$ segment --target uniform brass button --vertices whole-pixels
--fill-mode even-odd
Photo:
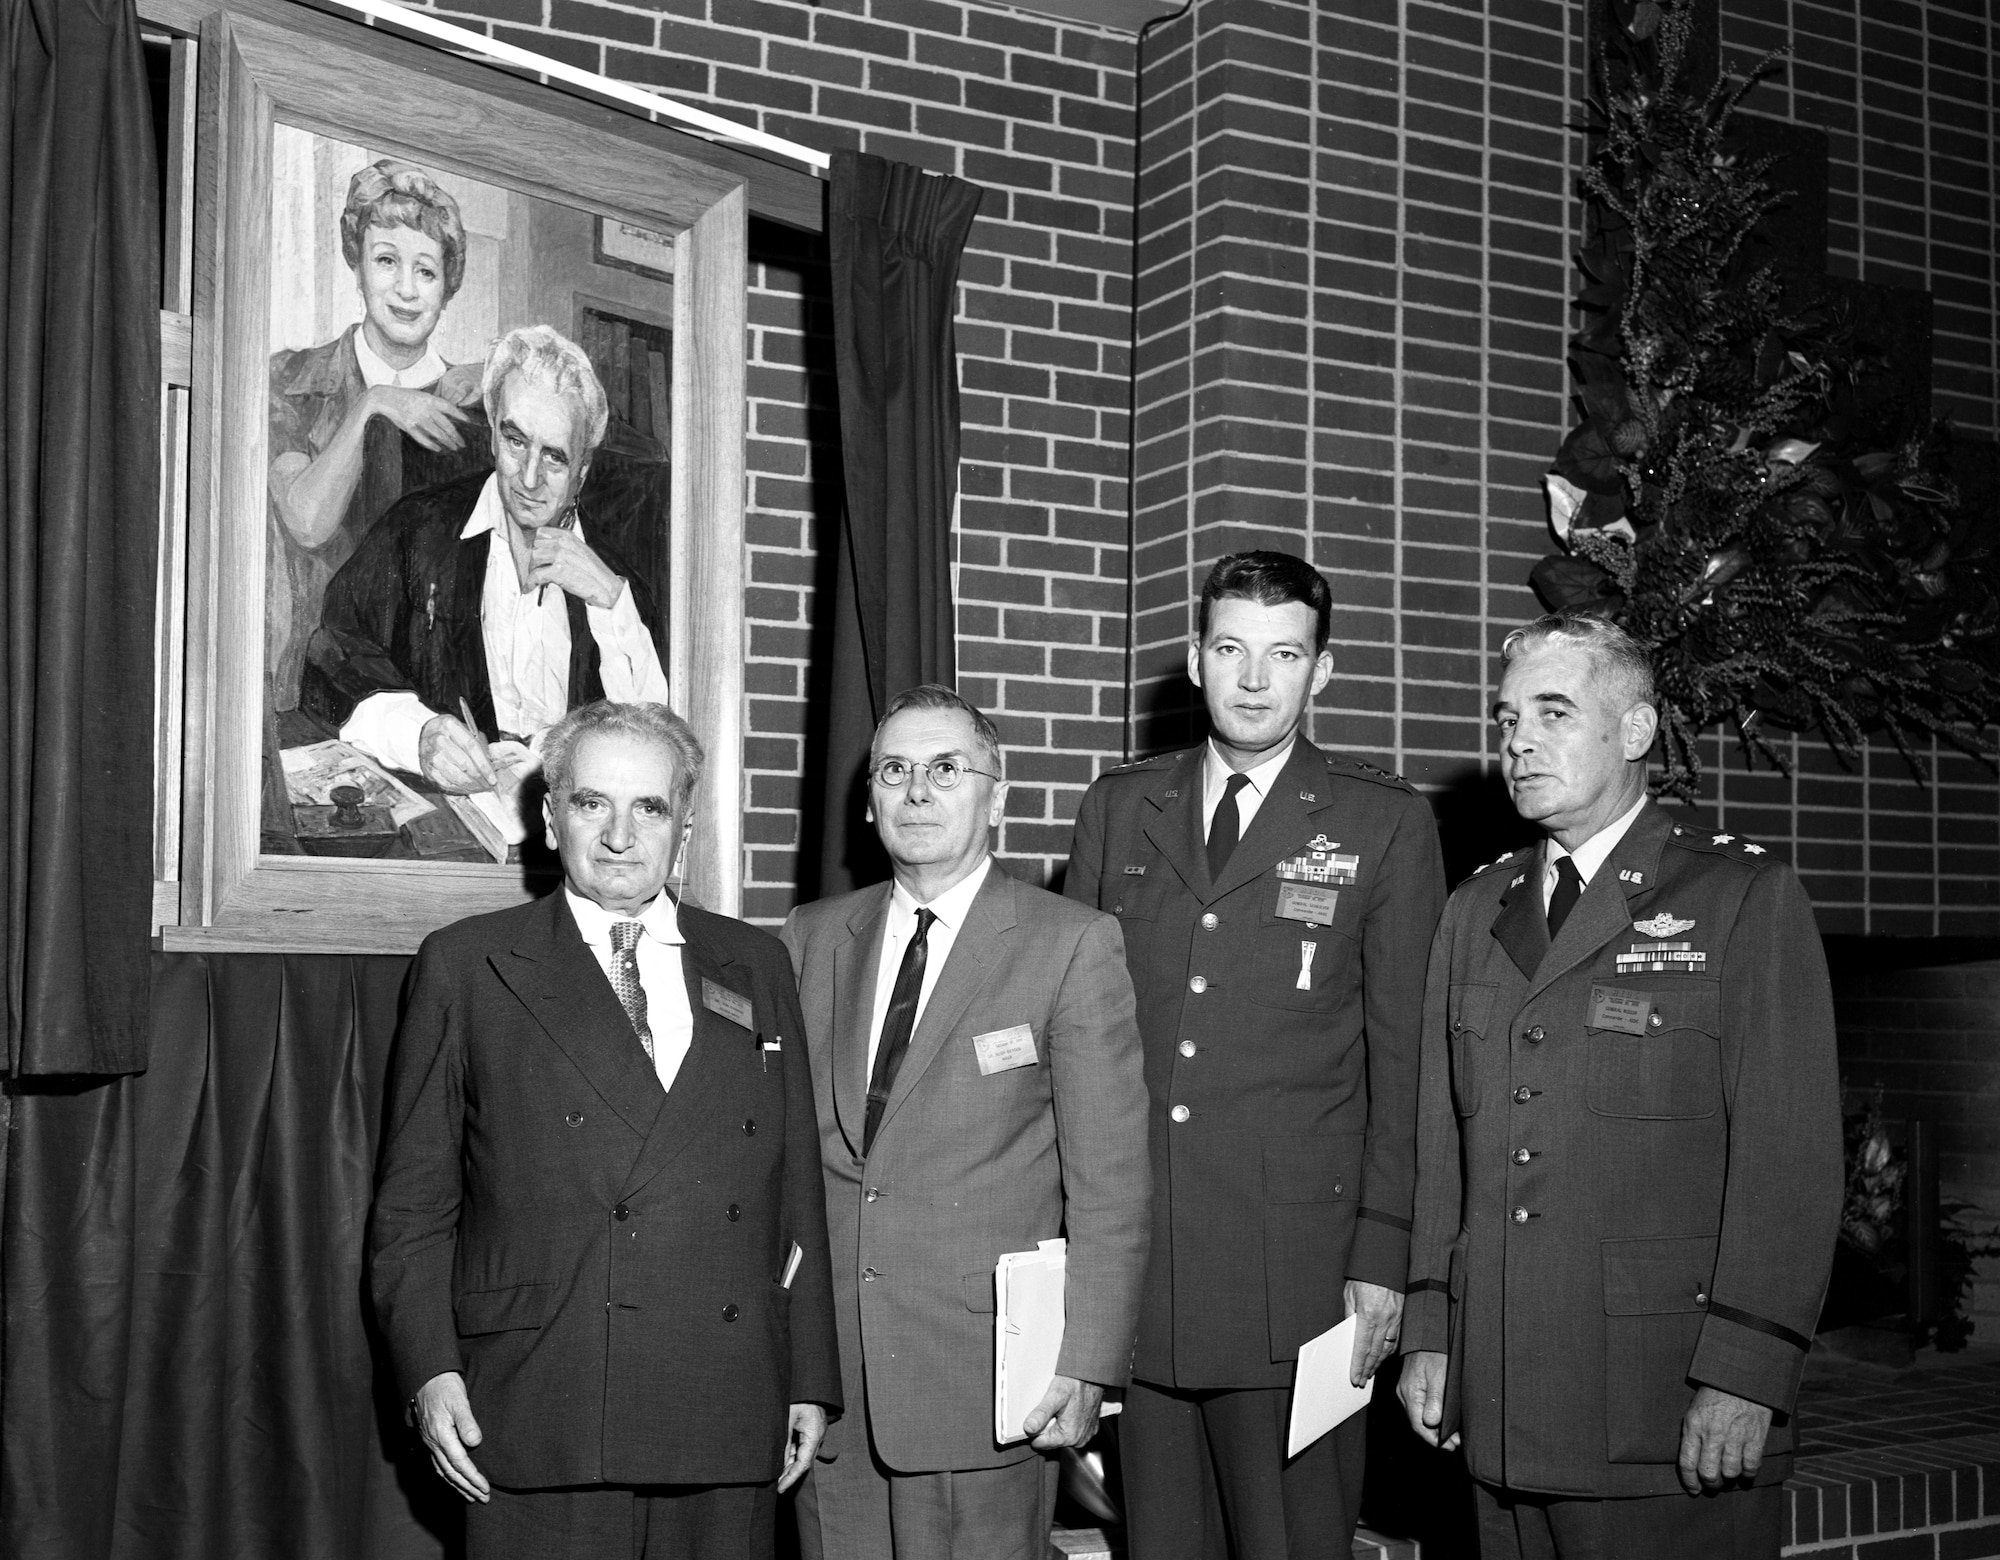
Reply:
[[[1698,1291],[1694,1298],[1696,1304],[1700,1306],[1707,1306],[1709,1298],[1705,1291]]]
[[[1516,1224],[1525,1224],[1530,1219],[1530,1212],[1524,1207],[1517,1207],[1512,1211],[1511,1218]]]
[[[1112,913],[1122,915],[1125,911],[1125,907],[1123,903],[1114,905]]]
[[[1174,1105],[1170,1111],[1170,1118],[1177,1123],[1184,1123],[1190,1118],[1189,1108],[1184,1105]]]
[[[1190,1040],[1183,1040],[1178,1047],[1179,1053],[1184,1057],[1193,1057],[1198,1052],[1195,1043]]]
[[[1518,1165],[1527,1165],[1532,1157],[1530,1152],[1524,1148],[1518,1148],[1512,1153],[1513,1162]]]
[[[874,1282],[881,1276],[877,1270],[871,1267],[864,1269],[862,1275],[864,1282]]]
[[[1545,1040],[1547,1032],[1543,1026],[1535,1025],[1527,1031],[1525,1037],[1528,1042],[1538,1044]]]
[[[1524,1085],[1517,1088],[1513,1093],[1512,1098],[1518,1104],[1528,1103],[1533,1094],[1532,1090]]]
[[[1204,929],[1213,931],[1219,926],[1219,918],[1212,912],[1207,912],[1201,917],[1200,924]]]
[[[879,1200],[881,1194],[878,1188],[870,1187],[865,1191],[865,1201],[871,1203]]]
[[[754,1119],[746,1119],[742,1124],[741,1130],[747,1136],[754,1136],[757,1130],[757,1125]]]
[[[1189,980],[1189,989],[1196,994],[1202,994],[1207,988],[1208,982],[1204,976],[1196,975]]]
[[[722,1309],[722,1315],[725,1322],[734,1322],[741,1314],[738,1306],[734,1303],[727,1303]]]
[[[572,1111],[565,1116],[565,1123],[572,1128],[582,1126],[585,1117],[579,1112]]]
[[[737,1222],[740,1218],[740,1207],[733,1203],[726,1208],[725,1215],[728,1221],[733,1222]]]
[[[1663,1027],[1663,1019],[1661,1015],[1657,1013],[1651,1013],[1647,1020],[1649,1027],[1656,1029]]]
[[[1334,1196],[1338,1197],[1342,1195],[1344,1190],[1343,1183],[1336,1182],[1333,1187],[1333,1192]]]
[[[627,1205],[621,1203],[614,1208],[613,1215],[616,1220],[622,1222],[627,1220],[631,1214]]]

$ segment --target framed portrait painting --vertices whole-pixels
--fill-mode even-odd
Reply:
[[[692,901],[734,913],[740,893],[745,182],[654,126],[579,122],[513,81],[497,92],[462,60],[446,70],[419,45],[265,0],[231,0],[200,22],[178,751],[178,869],[161,932],[164,947],[407,953],[435,926],[548,891],[557,871],[542,830],[538,739],[566,710],[593,697],[665,699],[688,719],[714,758],[696,796],[681,889]]]

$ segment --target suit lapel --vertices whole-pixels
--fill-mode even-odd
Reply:
[[[1321,799],[1329,794],[1323,756],[1302,736],[1295,741],[1291,754],[1276,776],[1250,824],[1208,894],[1211,899],[1233,891],[1261,876],[1316,833],[1311,812],[1329,804]]]
[[[747,975],[683,921],[682,969],[693,1024],[689,1048],[627,1179],[620,1198],[632,1196],[683,1152],[696,1135],[731,1067],[743,1065],[739,1056],[733,1063],[729,1052],[739,1048],[746,1056],[758,1037],[712,1011],[703,1000],[704,979],[748,997],[752,995]]]
[[[880,1131],[885,1129],[932,1063],[1007,949],[1004,940],[1017,923],[1013,880],[995,862],[989,865],[987,876],[968,911],[928,1001],[924,1006],[884,1108]]]
[[[1550,946],[1545,908],[1542,902],[1540,879],[1542,870],[1540,850],[1503,892],[1500,911],[1492,926],[1492,934],[1525,979],[1533,980]]]
[[[832,1012],[833,1013],[832,1088],[837,1121],[855,1157],[860,1158],[865,1125],[868,1053],[878,975],[893,884],[884,884],[849,915],[847,939],[834,950]]]
[[[497,537],[490,532],[456,540],[451,555],[454,561],[451,652],[456,683],[484,732],[496,732],[497,726],[483,634],[484,584],[490,549]]]
[[[554,1043],[564,1051],[606,1102],[638,1134],[650,1131],[664,1099],[656,1074],[607,978],[578,931],[560,889],[533,905],[526,925],[511,951],[489,955],[490,966]]]
[[[1634,908],[1627,897],[1645,897],[1655,883],[1660,852],[1673,823],[1656,803],[1648,802],[1591,880],[1531,977],[1530,998],[1582,963],[1592,960],[1606,945],[1631,928]],[[1533,901],[1539,906],[1539,871],[1530,874]],[[1638,874],[1636,883],[1626,874]]]
[[[1143,831],[1182,878],[1190,893],[1207,898],[1209,885],[1201,823],[1201,747],[1182,753],[1168,770],[1162,772],[1145,799],[1151,813]]]

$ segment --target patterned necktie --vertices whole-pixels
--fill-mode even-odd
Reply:
[[[912,1036],[926,968],[928,930],[938,917],[928,907],[916,910],[916,928],[902,958],[885,1015],[868,1092],[864,1126],[863,1153],[869,1152],[897,1073]]]
[[[1584,885],[1573,859],[1566,855],[1556,862],[1556,882],[1551,892],[1547,912],[1547,923],[1551,940],[1556,936],[1583,892]]]
[[[643,923],[633,920],[615,922],[610,930],[614,953],[610,975],[612,985],[650,1062],[655,1059],[654,1042],[648,1020],[646,995],[640,979],[635,950],[643,933]]]
[[[1207,857],[1211,883],[1219,880],[1239,840],[1242,826],[1237,794],[1249,783],[1246,774],[1232,773],[1227,780],[1224,794],[1217,806],[1211,823],[1207,841]]]

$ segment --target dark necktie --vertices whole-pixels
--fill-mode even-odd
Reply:
[[[1219,880],[1238,842],[1241,832],[1241,816],[1237,798],[1240,791],[1249,783],[1246,775],[1232,772],[1211,821],[1207,842],[1207,857],[1211,883]]]
[[[633,920],[614,923],[610,931],[614,955],[611,965],[611,983],[650,1062],[655,1059],[654,1042],[648,1020],[646,995],[640,981],[635,950],[643,932],[642,922]]]
[[[869,1152],[897,1073],[912,1037],[926,969],[928,931],[937,918],[934,912],[920,906],[916,913],[916,929],[902,957],[883,1023],[867,1097],[863,1144],[864,1156]]]
[[[1547,912],[1547,923],[1551,940],[1556,936],[1583,892],[1584,885],[1573,859],[1566,855],[1556,862],[1557,879],[1550,896]]]

